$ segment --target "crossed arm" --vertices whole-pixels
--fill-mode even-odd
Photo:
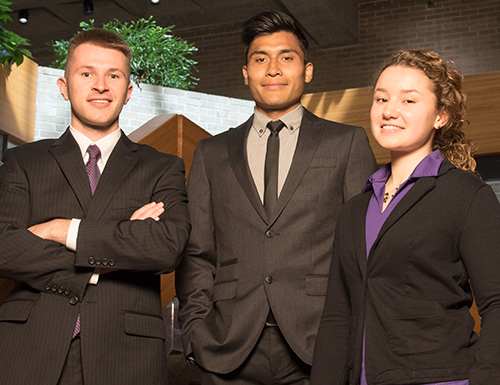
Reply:
[[[66,242],[71,221],[70,219],[55,219],[50,221],[31,226],[27,230],[41,238],[54,241],[66,246]],[[144,220],[150,218],[154,219],[156,222],[160,220],[159,216],[164,212],[164,206],[163,202],[155,203],[157,202],[152,202],[143,206],[134,212],[130,218],[130,220]]]

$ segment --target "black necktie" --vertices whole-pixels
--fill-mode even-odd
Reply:
[[[270,121],[267,125],[270,131],[269,138],[268,136],[265,164],[265,177],[264,206],[268,219],[270,219],[276,205],[278,198],[278,176],[279,154],[279,131],[285,126],[283,122],[279,120],[275,121]]]

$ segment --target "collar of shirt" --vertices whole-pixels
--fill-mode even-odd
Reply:
[[[303,117],[303,107],[300,103],[295,109],[291,111],[279,118],[284,124],[290,134],[292,134],[298,131]],[[267,130],[267,124],[272,120],[255,109],[254,112],[254,117],[252,127],[261,138],[266,132]]]
[[[115,146],[119,140],[121,136],[121,132],[120,128],[101,139],[96,142],[94,142],[71,126],[70,127],[70,131],[79,146],[85,164],[87,162],[89,156],[87,152],[88,146],[94,144],[98,146],[101,152],[101,156],[100,161],[102,161],[102,168],[100,165],[101,173],[104,168]]]
[[[440,167],[443,160],[443,158],[439,150],[435,150],[426,156],[415,168],[407,180],[398,188],[398,192],[402,190],[404,186],[408,184],[411,181],[423,177],[437,176]],[[385,185],[391,174],[391,164],[389,163],[381,168],[370,176],[365,186],[364,191],[368,191],[373,189],[376,196],[383,196],[385,189]]]

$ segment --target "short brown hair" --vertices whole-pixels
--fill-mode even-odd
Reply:
[[[126,58],[128,71],[130,75],[131,49],[124,39],[114,32],[100,28],[94,28],[94,29],[83,31],[76,34],[71,40],[68,47],[66,62],[66,69],[76,48],[82,44],[89,43],[100,47],[118,50],[124,54]]]

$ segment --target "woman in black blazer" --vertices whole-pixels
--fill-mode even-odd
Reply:
[[[471,155],[471,145],[462,132],[465,112],[465,96],[462,90],[462,75],[434,52],[422,50],[401,50],[383,68],[376,83],[371,110],[372,132],[379,145],[391,151],[391,162],[370,177],[363,193],[355,197],[345,205],[338,219],[326,303],[316,343],[311,384],[347,385],[407,385],[411,384],[454,385],[500,385],[500,205],[493,191],[474,174],[475,162]],[[480,337],[473,332],[474,321],[469,312],[473,300],[472,287],[482,320]]]

